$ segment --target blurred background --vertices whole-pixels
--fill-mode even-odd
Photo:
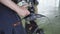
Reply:
[[[45,15],[46,17],[48,17],[49,20],[46,20],[46,18],[43,19],[37,20],[37,23],[39,27],[44,29],[44,32],[45,34],[60,34],[60,0],[38,0],[39,3],[37,7],[38,7],[38,10],[37,10],[38,12],[37,12],[39,14]],[[45,19],[45,20],[44,19]],[[44,21],[43,21],[44,20]]]

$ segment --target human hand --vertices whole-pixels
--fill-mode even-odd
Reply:
[[[19,15],[24,17],[30,14],[30,11],[29,13],[27,6],[28,8],[28,3],[24,3],[23,4],[24,5],[20,5],[22,4],[20,1],[17,5],[20,7],[20,12],[18,13]]]
[[[23,16],[24,17],[30,14],[30,12],[24,7],[20,7],[20,11],[18,13],[19,16]]]

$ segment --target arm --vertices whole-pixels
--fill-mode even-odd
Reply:
[[[26,8],[20,7],[13,2],[14,1],[8,0],[0,0],[1,4],[2,3],[16,12],[17,12],[17,14],[21,16],[25,16],[29,14],[30,14],[28,10]]]

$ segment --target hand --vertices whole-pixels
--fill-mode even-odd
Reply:
[[[14,2],[10,0],[6,0],[5,2],[5,0],[1,0],[1,3],[5,5],[16,12],[19,16],[26,16],[30,14],[30,13],[26,8],[22,7],[20,7],[14,3]]]
[[[30,14],[30,12],[24,7],[20,7],[20,11],[18,13],[19,16],[23,16],[24,17]]]

